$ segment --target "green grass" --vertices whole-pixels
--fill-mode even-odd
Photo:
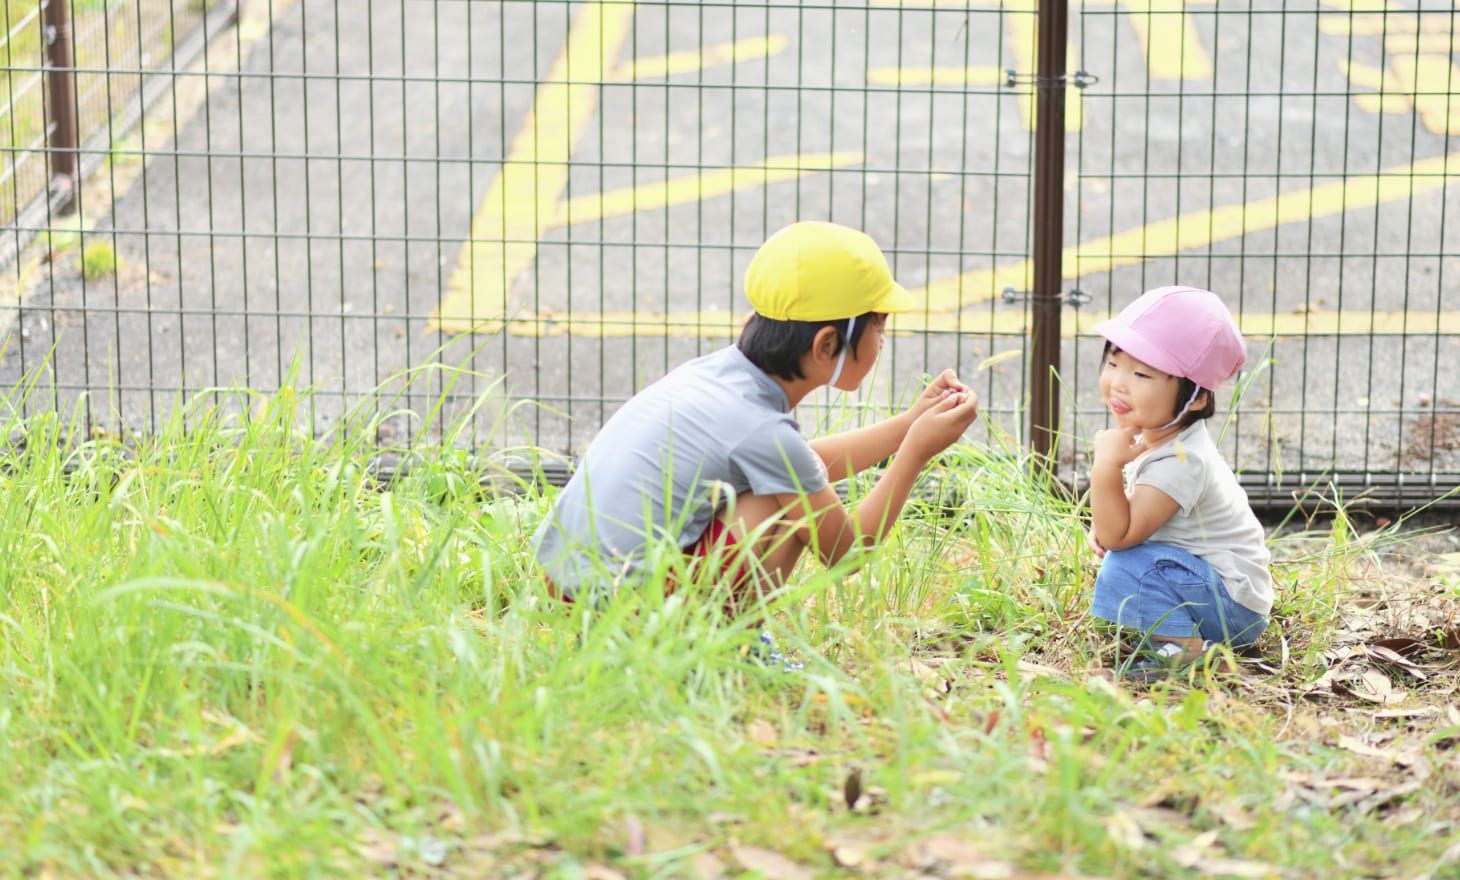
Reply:
[[[368,418],[321,440],[305,433],[308,392],[288,389],[276,395],[202,394],[157,436],[66,445],[76,420],[8,417],[7,435],[27,438],[0,456],[0,755],[0,865],[15,876],[489,876],[564,877],[1019,876],[1021,872],[1118,877],[1277,876],[1453,876],[1455,718],[1443,714],[1454,680],[1442,669],[1391,707],[1302,692],[1324,672],[1324,650],[1345,639],[1346,603],[1406,550],[1401,531],[1360,534],[1351,521],[1287,532],[1278,540],[1279,621],[1262,642],[1273,670],[1138,690],[1110,683],[1098,673],[1113,651],[1085,615],[1092,577],[1078,506],[1031,480],[1009,449],[964,448],[943,464],[945,497],[926,499],[860,572],[809,570],[767,609],[770,628],[806,668],[790,675],[746,661],[757,628],[719,619],[713,586],[692,586],[667,598],[653,581],[596,613],[559,606],[544,595],[526,545],[550,498],[476,492],[451,444],[462,423],[442,424],[446,444],[388,487],[371,482]],[[10,414],[37,385],[23,382],[4,402]],[[1436,710],[1431,716],[1378,715],[1393,707]]]
[[[81,261],[83,276],[89,280],[96,280],[114,274],[117,268],[117,256],[114,248],[109,241],[94,241],[85,247]]]

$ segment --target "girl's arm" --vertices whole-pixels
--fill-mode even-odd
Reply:
[[[1090,500],[1092,521],[1092,534],[1099,546],[1107,550],[1124,550],[1144,542],[1180,508],[1177,502],[1161,490],[1148,486],[1137,486],[1128,497],[1125,491],[1122,468],[1147,449],[1146,444],[1135,442],[1136,428],[1116,428],[1097,432],[1094,443],[1094,460],[1091,470]]]
[[[907,410],[895,416],[865,427],[818,438],[810,442],[811,447],[822,460],[832,481],[845,479],[891,457],[901,446],[911,425],[925,412],[949,394],[958,393],[977,396],[960,382],[953,370],[946,370],[930,383]]]

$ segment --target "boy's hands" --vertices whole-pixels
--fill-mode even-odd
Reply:
[[[1149,449],[1148,445],[1142,440],[1136,440],[1141,430],[1134,427],[1119,427],[1097,431],[1093,441],[1092,468],[1103,465],[1120,469]]]
[[[951,393],[974,394],[970,388],[962,383],[952,369],[947,369],[933,379],[907,410],[914,420]]]
[[[958,440],[964,432],[978,417],[978,395],[971,390],[957,391],[947,387],[938,397],[918,413],[899,449],[899,453],[916,457],[925,462]],[[934,383],[947,377],[953,382],[957,381],[951,370],[946,372]]]

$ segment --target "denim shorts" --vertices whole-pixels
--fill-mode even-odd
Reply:
[[[1235,602],[1211,564],[1178,547],[1148,541],[1126,550],[1106,552],[1097,576],[1091,613],[1095,616],[1147,634],[1172,638],[1196,637],[1241,648],[1253,644],[1267,626],[1268,618]]]

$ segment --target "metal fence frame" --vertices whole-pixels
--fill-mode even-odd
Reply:
[[[19,24],[51,35],[46,61],[15,65],[9,80],[48,84],[46,147],[7,145],[12,179],[29,155],[45,155],[47,185],[23,208],[18,194],[0,262],[14,267],[17,296],[9,380],[46,354],[58,391],[40,406],[59,408],[83,391],[104,402],[87,410],[97,426],[155,431],[170,408],[209,385],[232,380],[268,392],[289,381],[317,387],[319,411],[310,411],[315,431],[338,421],[354,402],[380,387],[411,409],[436,397],[479,408],[484,397],[530,398],[546,406],[512,430],[534,443],[567,425],[555,451],[572,456],[616,403],[676,362],[733,337],[736,276],[782,211],[740,184],[793,186],[794,210],[885,225],[881,238],[899,274],[948,294],[952,312],[930,311],[907,324],[888,353],[890,378],[851,409],[821,398],[807,409],[815,421],[857,419],[860,406],[890,406],[939,357],[979,376],[991,428],[1078,483],[1085,434],[1103,416],[1090,402],[1090,314],[1113,310],[1186,255],[1201,281],[1237,265],[1230,300],[1254,324],[1268,321],[1276,350],[1301,353],[1297,408],[1277,402],[1294,380],[1285,361],[1254,379],[1259,407],[1234,407],[1226,449],[1251,460],[1252,437],[1265,449],[1239,474],[1259,507],[1286,507],[1314,486],[1394,508],[1460,505],[1460,402],[1447,398],[1443,367],[1460,338],[1448,306],[1460,307],[1450,133],[1460,128],[1456,9],[1066,2],[372,2],[363,8],[252,0],[247,48],[237,29],[240,12],[229,0],[185,19],[147,25],[141,0],[108,0],[69,35],[78,0],[42,0]],[[78,237],[144,256],[143,303],[54,262],[26,262],[27,242],[65,233],[67,208],[85,202],[89,186],[149,108],[190,80],[208,86],[200,122],[179,123],[122,151],[143,163],[121,203]],[[1244,213],[1267,209],[1247,198],[1234,254],[1215,235],[1196,247],[1126,251],[1115,216],[1137,204],[1147,232],[1162,199],[1176,206],[1176,222],[1228,223],[1232,206],[1220,201],[1219,188],[1272,193],[1270,230]],[[1279,333],[1289,264],[1366,306],[1371,322],[1357,341],[1314,318]],[[1064,126],[1099,108],[1101,122],[1173,105],[1178,130],[1198,115],[1208,143],[1176,139],[1175,164],[1153,147],[1153,116],[1141,163],[1116,144],[1117,130]],[[1240,103],[1248,139],[1276,134],[1276,164],[1226,170],[1218,119]],[[563,194],[510,221],[481,222],[496,197],[506,206],[513,181],[559,175]],[[514,153],[525,133],[543,127],[543,100],[592,148]],[[1295,181],[1307,183],[1306,252],[1286,248],[1280,227]],[[1319,108],[1345,108],[1341,164],[1322,168]],[[77,34],[110,34],[125,14],[136,43],[89,63]],[[965,208],[945,236],[939,188],[992,193],[991,208]],[[1415,195],[1388,197],[1400,181],[1438,191],[1438,233],[1415,221]],[[676,206],[675,186],[722,187],[729,209]],[[1292,166],[1291,108],[1310,107],[1308,167]],[[1422,376],[1393,408],[1375,399],[1391,392],[1378,367],[1399,358],[1400,385]],[[1403,263],[1402,309],[1383,311],[1384,267]],[[380,424],[382,448],[418,440],[409,417]],[[1385,205],[1410,205],[1399,248],[1388,246]],[[1153,69],[1160,39],[1181,41],[1170,82]],[[467,379],[399,377],[426,364],[466,367]],[[692,313],[676,307],[671,274],[699,287]],[[1373,183],[1372,219],[1347,206],[1350,189]],[[1234,85],[1225,37],[1246,52],[1247,82]],[[692,150],[676,145],[676,112],[697,118]],[[1312,245],[1328,215],[1340,221],[1337,250]],[[488,443],[507,409],[497,404],[470,441]],[[1367,385],[1341,375],[1345,352],[1369,365]],[[1252,278],[1271,276],[1274,296],[1253,310]],[[206,208],[188,216],[189,186],[207,182]],[[527,302],[508,307],[518,272],[530,273]],[[1211,41],[1207,81],[1184,77]],[[635,299],[641,278],[661,287],[652,308]],[[631,279],[629,308],[607,290],[625,272]],[[630,199],[627,230],[613,227],[614,199]],[[79,324],[82,341],[66,348],[56,322]],[[149,59],[145,41],[167,32],[165,59]],[[1289,419],[1297,450],[1280,447],[1276,420]],[[961,150],[945,147],[942,126],[962,124]],[[1342,456],[1357,430],[1365,443],[1356,467]],[[1338,191],[1342,210],[1325,216],[1313,206]],[[1147,68],[1133,75],[1131,25]],[[210,44],[237,48],[236,62],[210,56]],[[1207,194],[1204,211],[1183,209],[1193,189]],[[1367,247],[1349,246],[1353,228],[1373,232]],[[980,245],[968,228],[986,220],[994,228]],[[1091,219],[1084,202],[1102,201],[1110,217]],[[1087,225],[1107,253],[1085,253]],[[310,348],[303,362],[284,340],[301,338]],[[1401,315],[1398,333],[1377,324],[1379,315]],[[1311,76],[1290,83],[1311,48]],[[1321,290],[1300,301],[1322,317]],[[890,199],[875,195],[880,177],[894,180]],[[1017,103],[1023,130],[1001,122]],[[565,310],[544,289],[570,289]],[[1275,62],[1278,84],[1253,82]],[[1361,41],[1378,35],[1380,65]],[[829,137],[801,120],[821,114]]]

